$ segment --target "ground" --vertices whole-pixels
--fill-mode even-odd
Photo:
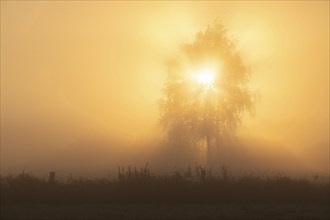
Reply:
[[[47,220],[51,219],[62,220],[83,220],[92,219],[99,220],[103,219],[126,220],[133,220],[137,219],[152,220],[178,219],[182,220],[189,219],[195,220],[220,219],[228,220],[239,219],[259,219],[276,220],[274,219],[299,220],[326,220],[330,219],[330,209],[328,205],[324,204],[320,205],[294,204],[242,204],[238,205],[228,204],[208,204],[190,205],[192,204],[166,205],[134,204],[126,205],[115,204],[108,205],[43,205],[7,205],[1,206],[1,219],[5,220],[28,219],[32,220],[39,219],[43,219]]]

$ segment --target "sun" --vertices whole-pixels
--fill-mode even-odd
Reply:
[[[202,69],[196,72],[195,77],[195,81],[199,84],[206,87],[212,87],[214,83],[214,72],[212,70],[205,68],[206,69]]]

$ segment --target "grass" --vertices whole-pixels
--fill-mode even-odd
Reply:
[[[145,168],[139,169],[129,167],[126,169],[122,167],[118,168],[117,179],[86,179],[82,178],[74,179],[71,178],[64,182],[50,181],[36,177],[28,173],[23,173],[16,176],[9,175],[1,178],[1,204],[121,204],[135,204],[139,203],[150,204],[267,204],[271,203],[284,204],[330,204],[329,191],[329,181],[325,181],[321,182],[316,179],[310,181],[305,179],[294,179],[287,176],[278,174],[258,176],[257,175],[231,176],[229,171],[224,166],[218,176],[200,166],[175,171],[172,175],[162,176],[152,174],[147,166]]]
[[[69,178],[65,181],[56,181],[53,176],[48,180],[39,178],[28,173],[22,173],[16,176],[10,175],[1,178],[1,206],[0,219],[18,220],[23,219],[55,219],[59,220],[80,219],[118,219],[123,220],[146,219],[178,219],[182,220],[187,219],[197,220],[218,219],[230,220],[237,219],[297,219],[325,220],[330,218],[329,202],[329,181],[323,181],[317,176],[310,180],[304,179],[295,179],[278,173],[266,172],[262,175],[252,175],[232,176],[227,168],[223,167],[217,175],[200,166],[190,167],[177,170],[170,175],[161,176],[152,173],[147,166],[141,169],[119,167],[116,178],[112,179],[106,178],[96,179],[76,178],[78,179]]]

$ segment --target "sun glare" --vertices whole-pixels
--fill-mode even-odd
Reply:
[[[197,73],[195,77],[196,82],[204,86],[205,86],[209,87],[213,85],[214,81],[214,75],[213,71],[212,71],[208,69],[203,69],[198,72]]]

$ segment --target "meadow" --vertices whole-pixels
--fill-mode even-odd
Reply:
[[[113,179],[105,178],[94,179],[80,178],[75,179],[69,178],[64,181],[56,181],[56,179],[42,179],[25,172],[15,176],[9,175],[1,178],[1,219],[329,219],[330,215],[329,180],[325,178],[321,179],[317,176],[310,180],[289,177],[278,173],[270,175],[266,172],[261,176],[250,174],[242,176],[232,176],[227,168],[223,167],[219,175],[212,174],[212,172],[200,166],[176,170],[173,174],[164,176],[154,174],[146,167],[141,169],[131,168],[118,168],[117,177]]]

